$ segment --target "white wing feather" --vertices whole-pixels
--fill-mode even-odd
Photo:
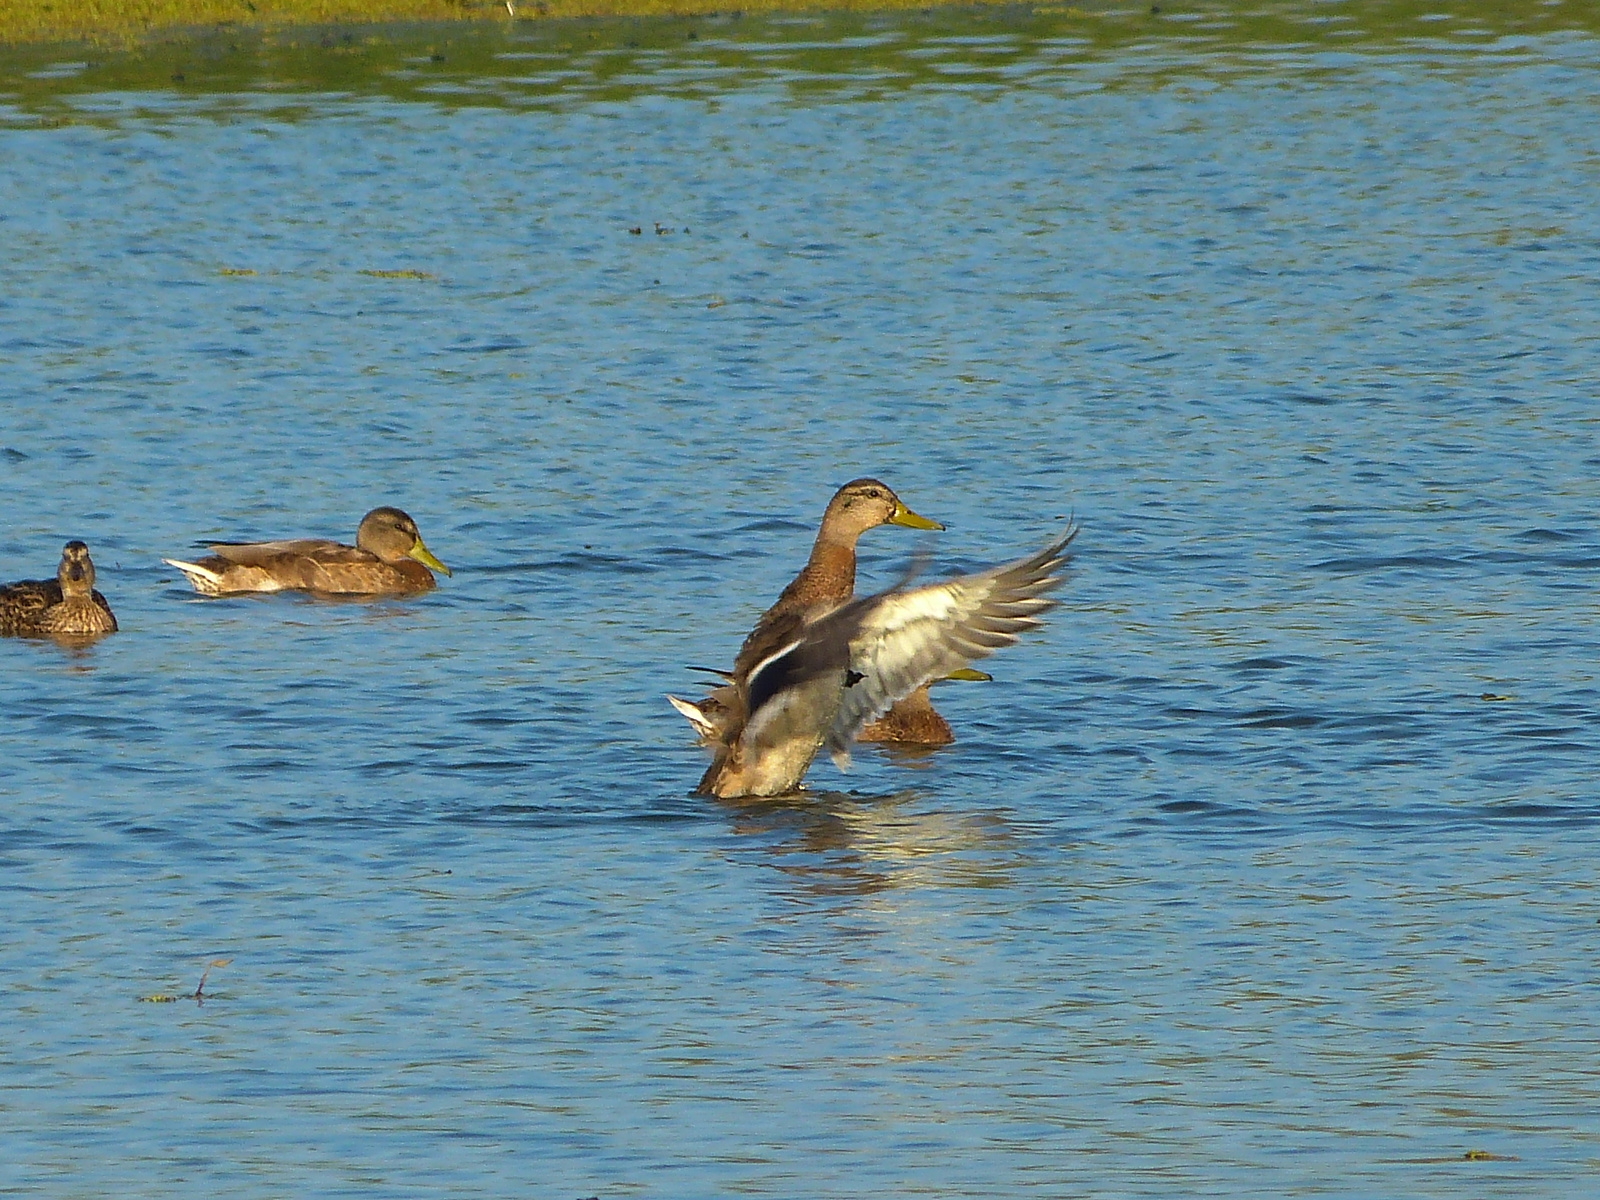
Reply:
[[[1075,530],[1034,556],[987,571],[905,591],[890,591],[863,602],[849,635],[849,671],[840,706],[830,726],[825,744],[836,759],[845,757],[858,730],[919,687],[1016,642],[1021,634],[1039,626],[1041,615],[1056,604],[1044,595],[1058,584],[1067,546],[1075,535]]]

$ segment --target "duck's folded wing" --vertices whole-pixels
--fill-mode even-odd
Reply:
[[[828,708],[815,714],[819,740],[831,713],[830,685],[817,683],[820,677],[834,676],[841,679],[847,665],[848,641],[836,635],[813,636],[819,625],[830,631],[835,626],[826,624],[832,614],[825,612],[820,619],[795,611],[788,611],[763,619],[741,647],[729,685],[718,690],[730,709],[719,725],[726,737],[740,737],[748,744],[760,741],[769,724],[778,719],[786,727],[804,723],[821,702]]]
[[[111,619],[111,631],[115,632],[118,628],[115,617],[105,596],[97,589],[92,589],[91,594],[92,602]]]
[[[829,728],[826,747],[836,756],[845,755],[858,730],[925,683],[945,676],[1016,641],[1021,634],[1040,625],[1040,616],[1056,604],[1046,594],[1059,584],[1068,546],[1077,533],[1073,530],[1031,557],[987,571],[907,590],[894,590],[850,604],[828,619],[848,626],[834,633],[848,638],[849,661],[842,701]]]
[[[789,610],[774,615],[766,614],[746,638],[736,657],[732,674],[733,679],[748,678],[754,675],[761,664],[771,659],[773,655],[794,644],[802,635],[806,627],[806,617],[799,611]]]
[[[62,601],[62,592],[58,580],[25,580],[0,587],[0,603],[9,615],[35,615]]]
[[[241,566],[266,567],[297,558],[307,558],[326,563],[373,562],[373,556],[361,549],[329,540],[317,539],[296,539],[261,543],[229,543],[211,544],[210,549],[217,555],[227,561]]]

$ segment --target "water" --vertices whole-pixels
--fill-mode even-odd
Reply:
[[[1594,762],[1600,745],[1592,575],[1600,562],[1593,379],[1600,258],[1600,26],[1568,4],[1517,15],[1452,3],[1147,13],[1022,12],[541,26],[165,43],[143,58],[11,51],[0,75],[0,545],[7,579],[48,574],[68,537],[87,539],[124,631],[85,652],[0,641],[0,882],[5,904],[0,1189],[35,1194],[706,1196],[1576,1196],[1589,1191],[1600,1157]],[[991,661],[997,681],[942,690],[960,743],[923,759],[864,750],[847,776],[819,762],[806,801],[733,808],[687,795],[704,764],[661,694],[694,687],[685,664],[721,663],[798,565],[833,487],[872,472],[950,531],[875,530],[863,540],[863,583],[888,582],[921,545],[941,569],[980,567],[1036,548],[1073,513],[1085,527],[1064,604],[1043,634]],[[408,601],[198,600],[161,560],[208,538],[344,536],[380,502],[403,505],[456,577]]]

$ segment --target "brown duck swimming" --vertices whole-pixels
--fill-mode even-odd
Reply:
[[[925,683],[891,708],[887,713],[862,727],[854,739],[859,743],[899,744],[928,747],[949,745],[956,740],[948,722],[932,705],[929,691],[932,684],[952,680],[993,681],[988,673],[964,667],[939,680]]]
[[[317,538],[246,544],[222,543],[210,545],[214,554],[195,563],[172,559],[163,560],[183,571],[197,591],[208,596],[295,590],[331,595],[388,595],[420,592],[436,587],[433,571],[451,572],[427,549],[412,518],[400,509],[385,506],[369,511],[359,525],[355,547]]]
[[[116,631],[118,626],[107,600],[95,587],[95,571],[86,543],[75,539],[65,544],[56,580],[27,580],[0,587],[0,635],[35,637],[89,637]]]
[[[986,571],[916,588],[898,588],[849,602],[799,622],[789,639],[777,642],[746,671],[734,671],[731,682],[715,694],[724,704],[714,715],[678,698],[671,698],[712,750],[713,760],[697,791],[723,798],[774,796],[798,790],[815,754],[825,746],[841,766],[848,762],[849,748],[861,727],[932,680],[943,678],[1006,645],[1040,624],[1040,616],[1055,604],[1046,594],[1058,585],[1072,531],[1033,556]]]

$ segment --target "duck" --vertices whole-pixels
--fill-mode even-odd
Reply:
[[[162,560],[183,572],[198,593],[214,596],[294,590],[327,595],[371,596],[416,593],[435,588],[434,570],[449,576],[451,570],[428,550],[412,517],[396,507],[384,506],[368,511],[359,524],[355,547],[323,539],[303,539],[256,543],[214,543],[208,547],[215,553],[194,563],[171,558]]]
[[[739,650],[732,673],[702,667],[726,681],[691,707],[695,715],[689,718],[706,745],[702,720],[710,720],[719,730],[734,698],[731,682],[747,673],[772,645],[788,639],[805,621],[829,611],[853,598],[857,566],[857,544],[863,534],[884,524],[940,532],[946,526],[912,511],[888,485],[875,478],[861,477],[842,485],[827,504],[807,563],[759,618]],[[669,695],[668,699],[677,707],[681,701]]]
[[[690,721],[712,754],[712,762],[696,789],[697,794],[732,800],[779,796],[799,791],[815,755],[825,746],[841,770],[848,765],[850,747],[864,726],[919,689],[1003,648],[1042,624],[1041,616],[1056,605],[1047,594],[1060,585],[1076,527],[1031,556],[987,570],[913,588],[908,582],[798,619],[784,638],[774,638],[747,670],[736,668],[729,683],[713,693],[719,705],[711,714],[677,696],[667,698]]]
[[[855,742],[923,747],[947,746],[955,742],[955,735],[948,721],[933,707],[929,689],[936,683],[955,681],[991,682],[993,677],[986,672],[969,668],[961,668],[940,679],[924,683],[878,718],[865,724],[855,735]]]
[[[91,637],[118,631],[117,621],[105,597],[95,587],[95,569],[86,544],[79,539],[65,543],[56,578],[51,580],[25,580],[0,587],[0,635],[32,637]]]

